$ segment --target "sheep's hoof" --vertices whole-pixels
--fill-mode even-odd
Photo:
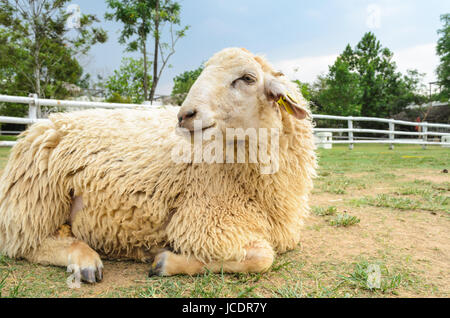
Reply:
[[[94,268],[91,267],[87,268],[81,269],[81,277],[82,281],[89,283],[93,283],[100,282],[103,278],[103,272],[102,267]]]
[[[68,277],[67,281],[69,288],[81,288],[81,281],[92,284],[98,282],[100,282],[103,278],[103,267],[102,265],[95,267],[91,266],[85,267],[81,267],[76,264],[71,264],[67,267],[67,271],[73,273],[73,274]]]
[[[165,272],[165,267],[167,259],[167,251],[160,253],[155,257],[154,261],[151,266],[149,273],[149,277],[156,276],[167,276]]]
[[[70,265],[67,267],[68,272],[73,272],[75,279],[78,279],[87,283],[93,283],[100,282],[103,278],[103,264],[97,252],[96,252],[86,244],[83,242],[77,241],[72,244],[70,248],[69,261]]]

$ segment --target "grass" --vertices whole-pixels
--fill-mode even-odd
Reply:
[[[3,169],[5,167],[9,153],[10,149],[5,147],[4,148],[0,147],[0,169]]]
[[[356,206],[367,205],[371,206],[392,208],[402,210],[415,210],[436,211],[440,211],[450,213],[450,196],[446,195],[435,195],[432,191],[422,190],[418,192],[409,190],[400,190],[391,195],[389,194],[380,194],[373,197],[367,196],[362,198],[356,199],[352,201]],[[403,195],[409,195],[412,194],[419,194],[421,198],[414,198],[406,197]]]
[[[390,294],[397,295],[396,289],[402,286],[408,286],[412,281],[408,274],[397,269],[395,270],[389,270],[387,266],[383,263],[378,261],[374,261],[370,262],[366,260],[362,260],[354,264],[354,268],[352,272],[345,276],[341,276],[342,282],[343,284],[347,284],[352,288],[356,288],[365,290],[376,293],[380,292],[384,294]]]
[[[17,136],[16,136],[0,135],[0,141],[15,141],[17,140]]]
[[[449,167],[450,155],[450,150],[447,148],[430,146],[424,151],[420,146],[410,145],[396,145],[394,150],[388,150],[388,146],[378,145],[358,145],[350,152],[347,147],[343,145],[333,145],[332,151],[320,149],[319,152],[321,167],[320,173],[343,174],[349,172],[365,172],[388,173],[395,169],[411,168],[418,169],[435,169],[440,171]]]
[[[349,215],[347,212],[342,213],[338,213],[338,210],[336,206],[322,207],[312,206],[312,212],[316,215],[321,217],[325,217],[334,216],[333,218],[327,218],[330,225],[340,227],[345,227],[359,223],[360,219],[354,216]]]
[[[337,194],[343,194],[347,193],[348,189],[366,189],[366,183],[362,180],[354,178],[349,178],[345,176],[339,175],[337,176],[325,178],[323,183],[320,189],[324,192],[332,193]]]
[[[319,170],[311,200],[312,212],[301,234],[302,239],[298,249],[277,256],[270,270],[263,274],[238,274],[210,273],[194,276],[178,276],[162,278],[147,278],[148,265],[134,262],[105,261],[105,281],[95,285],[83,285],[81,289],[68,289],[66,285],[68,274],[64,268],[31,264],[23,260],[14,260],[0,255],[0,297],[136,297],[140,298],[181,297],[213,298],[218,297],[422,297],[450,297],[450,278],[448,274],[448,255],[450,255],[449,210],[450,177],[440,172],[449,168],[450,152],[449,148],[431,147],[423,151],[420,146],[398,146],[390,152],[388,146],[370,145],[356,145],[354,151],[349,151],[346,146],[334,145],[332,150],[319,149]],[[9,149],[0,147],[0,170],[5,167]],[[380,276],[379,285],[373,283],[374,268],[379,268]]]
[[[330,222],[330,225],[340,227],[345,227],[350,226],[356,224],[360,222],[360,219],[354,216],[352,216],[346,213],[340,213],[328,222]]]
[[[320,216],[327,216],[334,215],[337,213],[337,209],[335,206],[331,206],[327,208],[314,206],[312,207],[312,211],[315,215]]]

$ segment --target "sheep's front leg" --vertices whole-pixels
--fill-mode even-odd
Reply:
[[[69,270],[74,272],[75,277],[79,277],[84,281],[90,283],[94,283],[103,279],[103,265],[98,253],[85,243],[77,239],[71,235],[70,228],[68,229],[63,226],[56,234],[44,240],[38,248],[23,256],[31,262],[47,265],[67,266]]]
[[[179,274],[185,274],[192,275],[204,273],[206,270],[217,273],[217,272],[236,273],[264,272],[268,270],[273,263],[274,255],[273,250],[267,242],[254,242],[246,247],[246,256],[244,260],[240,262],[236,261],[232,261],[203,263],[193,258],[188,258],[169,251],[165,251],[158,254],[155,259],[150,270],[149,276],[157,275],[160,276],[169,276]]]

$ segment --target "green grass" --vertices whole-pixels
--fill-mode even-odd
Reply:
[[[0,135],[0,141],[15,141],[17,140],[17,136],[16,136]]]
[[[416,210],[435,211],[450,212],[450,196],[438,195],[431,195],[426,191],[424,192],[420,192],[422,198],[414,198],[404,197],[400,195],[379,194],[374,197],[367,196],[365,197],[352,200],[352,203],[358,206],[366,205],[370,206],[392,208],[402,210]],[[412,193],[408,191],[407,194]]]
[[[332,193],[337,194],[343,194],[347,193],[348,189],[366,189],[366,184],[364,180],[357,179],[353,178],[349,178],[345,176],[341,175],[337,175],[332,177],[323,177],[323,182],[321,185],[320,189],[324,192]]]
[[[450,149],[437,146],[430,146],[424,151],[420,146],[412,145],[396,145],[394,150],[388,150],[388,145],[361,145],[357,144],[353,150],[348,150],[348,146],[342,145],[333,145],[333,150],[319,149],[318,152],[320,159],[321,173],[342,174],[348,172],[365,172],[388,173],[393,169],[399,169],[403,168],[412,169],[435,169],[440,171],[449,167],[450,157]]]
[[[340,227],[345,227],[359,223],[360,219],[354,216],[349,215],[347,212],[342,213],[338,213],[338,210],[336,206],[330,206],[326,208],[322,207],[312,206],[312,212],[316,215],[322,217],[327,217],[334,216],[331,218],[326,218],[329,224],[333,226]]]
[[[337,213],[337,209],[335,206],[331,206],[327,208],[314,206],[312,207],[312,211],[315,215],[320,216],[327,216],[334,215]]]
[[[375,293],[380,292],[384,294],[397,294],[397,289],[402,286],[407,286],[414,282],[408,273],[399,269],[391,270],[381,261],[369,261],[364,259],[354,264],[354,268],[352,272],[346,275],[341,275],[342,283],[347,284],[352,288],[357,288],[370,291]]]
[[[298,298],[305,297],[303,290],[302,282],[298,282],[292,285],[288,285],[284,286],[274,289],[274,293],[278,295],[279,297],[284,298]]]
[[[350,226],[356,224],[360,222],[360,219],[354,216],[352,216],[346,213],[339,213],[333,218],[329,221],[330,225],[340,227],[345,227]]]

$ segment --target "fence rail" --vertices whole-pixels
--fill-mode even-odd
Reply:
[[[450,138],[448,142],[438,141],[428,141],[428,136],[450,136],[450,124],[444,124],[421,122],[411,122],[399,120],[369,117],[350,117],[314,114],[312,114],[313,119],[322,119],[346,121],[348,128],[314,128],[315,133],[327,132],[332,133],[347,133],[348,140],[317,140],[317,144],[349,144],[349,148],[352,149],[354,144],[389,144],[392,150],[395,144],[413,144],[422,145],[424,149],[428,145],[435,145],[450,146]],[[93,102],[44,99],[39,99],[35,93],[28,97],[24,97],[4,95],[0,95],[0,102],[28,104],[28,118],[24,118],[0,116],[0,123],[17,124],[21,124],[30,125],[42,121],[46,121],[46,119],[37,118],[38,110],[41,106],[54,107],[98,108],[111,108],[152,109],[153,107],[148,105],[128,104]],[[390,128],[387,130],[354,128],[354,123],[361,121],[387,123]],[[385,134],[390,137],[387,139],[366,139],[362,140],[354,135],[356,133],[362,133]],[[420,132],[398,131],[395,130],[395,125],[414,126],[422,128]],[[395,135],[406,135],[420,137],[416,139],[396,139]],[[6,141],[0,141],[0,146],[12,146],[16,142]],[[438,128],[448,130],[448,132],[429,131],[428,128]]]

